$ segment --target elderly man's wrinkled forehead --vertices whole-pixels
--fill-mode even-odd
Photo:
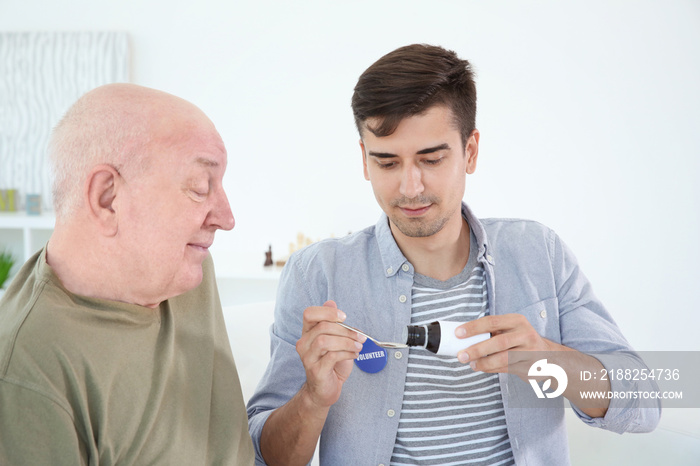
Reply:
[[[114,124],[121,125],[142,125],[149,129],[155,129],[167,122],[185,120],[200,124],[206,123],[212,124],[200,109],[191,103],[178,97],[161,91],[131,84],[119,83],[102,86],[86,94],[78,102],[78,106],[82,100],[87,113],[95,112],[103,115]]]
[[[128,136],[123,142],[125,151],[137,156],[147,156],[151,151],[140,154],[129,150],[129,146],[157,148],[167,151],[189,142],[199,143],[217,147],[221,151],[225,151],[222,141],[213,124],[199,108],[183,99],[160,91],[127,84],[116,84],[97,89],[93,97],[95,106],[109,111],[109,118],[116,127],[123,129]]]

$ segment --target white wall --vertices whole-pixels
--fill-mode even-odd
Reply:
[[[184,96],[204,109],[216,123],[229,149],[229,167],[226,184],[238,225],[232,232],[219,234],[215,250],[218,269],[223,275],[241,267],[259,267],[269,243],[279,259],[299,232],[315,239],[355,231],[375,222],[379,212],[368,184],[362,179],[360,154],[349,105],[352,89],[359,74],[377,58],[400,45],[417,42],[440,44],[471,60],[478,73],[479,107],[477,122],[483,136],[478,171],[469,178],[466,198],[480,216],[532,217],[555,228],[578,255],[589,277],[632,341],[641,349],[698,349],[694,331],[698,326],[700,231],[699,186],[700,154],[700,3],[693,1],[426,1],[287,2],[279,1],[89,0],[5,0],[0,3],[0,30],[125,30],[131,35],[133,81]]]
[[[358,75],[382,54],[407,43],[423,42],[444,45],[472,61],[478,73],[479,108],[477,123],[482,135],[478,171],[468,179],[467,199],[479,215],[534,218],[555,228],[576,253],[595,287],[633,344],[644,350],[698,350],[700,234],[700,136],[700,3],[692,0],[494,1],[481,0],[324,2],[320,1],[140,0],[1,0],[0,30],[124,30],[131,35],[133,82],[176,93],[200,106],[218,126],[230,154],[226,186],[238,224],[231,233],[218,234],[215,255],[220,273],[231,273],[240,265],[254,269],[262,263],[268,244],[281,256],[300,231],[313,238],[342,235],[374,223],[379,213],[368,185],[362,178],[360,154],[348,102]]]

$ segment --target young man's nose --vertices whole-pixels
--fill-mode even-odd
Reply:
[[[422,174],[420,168],[415,166],[406,166],[401,175],[401,180],[400,193],[404,196],[411,199],[421,194],[424,189],[422,182]]]

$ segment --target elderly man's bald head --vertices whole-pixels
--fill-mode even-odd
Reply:
[[[91,169],[100,164],[110,164],[121,173],[140,174],[149,166],[149,145],[155,142],[168,143],[162,139],[177,136],[166,130],[173,121],[193,120],[192,123],[213,125],[196,106],[180,98],[164,92],[132,84],[120,83],[101,86],[85,94],[72,106],[54,129],[49,146],[49,151],[54,173],[53,198],[57,219],[61,220],[69,217],[82,205],[84,184]]]
[[[47,261],[66,288],[76,294],[155,307],[165,300],[195,288],[203,278],[202,262],[207,258],[217,230],[230,230],[236,224],[222,183],[227,165],[227,153],[222,139],[213,124],[198,108],[186,101],[166,93],[130,84],[112,84],[92,90],[76,102],[55,129],[51,146],[51,154],[56,172],[55,186],[56,226],[47,247]]]

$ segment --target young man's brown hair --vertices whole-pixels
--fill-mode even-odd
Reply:
[[[415,44],[396,49],[380,58],[361,75],[355,88],[352,100],[352,107],[356,125],[361,136],[365,128],[379,137],[390,136],[403,119],[420,114],[436,105],[444,105],[451,109],[455,119],[455,125],[460,133],[464,145],[475,128],[476,104],[476,88],[474,80],[474,73],[468,61],[460,59],[454,52],[441,47],[421,44]],[[368,118],[379,118],[379,124],[370,127],[364,124]]]

